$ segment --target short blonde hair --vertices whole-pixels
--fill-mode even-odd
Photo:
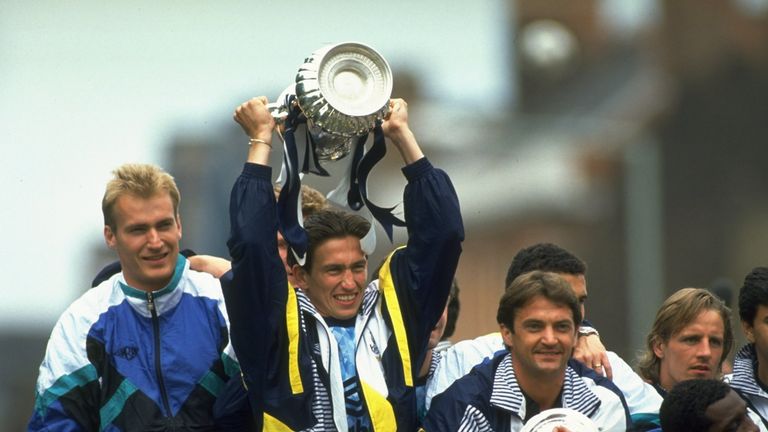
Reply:
[[[107,184],[102,201],[102,209],[105,225],[109,226],[113,231],[117,229],[114,214],[114,205],[122,195],[132,195],[143,198],[149,198],[160,193],[168,193],[172,201],[174,214],[178,219],[178,210],[180,202],[180,194],[177,186],[172,176],[157,166],[149,164],[124,164],[113,171],[113,177]]]

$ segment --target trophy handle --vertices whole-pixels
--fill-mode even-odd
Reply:
[[[267,104],[267,108],[272,116],[275,120],[277,124],[283,124],[288,115],[289,110],[287,106],[281,103],[275,102]]]
[[[290,111],[290,107],[285,104],[289,97],[295,95],[295,84],[287,86],[278,97],[276,102],[270,103],[267,104],[267,108],[278,125],[282,125],[285,121]],[[297,101],[293,100],[292,105],[297,105]]]

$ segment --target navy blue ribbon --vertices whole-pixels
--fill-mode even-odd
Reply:
[[[392,212],[395,207],[381,207],[374,204],[368,199],[367,192],[367,180],[371,170],[386,154],[386,148],[385,139],[380,121],[377,121],[373,131],[374,141],[370,150],[364,155],[355,169],[354,182],[357,183],[360,196],[372,215],[380,224],[391,241],[393,240],[393,226],[405,227],[405,222],[395,216]],[[351,203],[349,207],[354,208]]]
[[[307,126],[305,154],[300,169],[295,134],[296,128],[307,121],[300,109],[293,102],[295,95],[289,95],[284,102],[290,108],[285,122],[283,163],[286,170],[286,177],[277,201],[278,218],[280,231],[292,250],[299,263],[303,264],[308,246],[308,238],[301,220],[302,216],[298,205],[301,186],[300,173],[311,173],[323,176],[330,175],[319,163],[315,149],[316,143]],[[391,241],[393,240],[393,226],[405,227],[405,222],[392,213],[396,206],[390,207],[380,207],[369,200],[367,192],[367,180],[372,169],[386,154],[385,138],[379,120],[373,130],[373,144],[368,152],[365,151],[365,144],[368,138],[368,133],[358,138],[352,156],[350,182],[347,197],[347,203],[350,209],[357,211],[366,206],[375,220],[380,224]]]
[[[301,185],[299,173],[298,154],[294,133],[297,126],[306,121],[300,109],[292,103],[294,96],[287,96],[285,103],[289,108],[289,113],[285,120],[284,143],[284,165],[286,169],[286,177],[278,197],[277,206],[279,226],[280,231],[296,256],[298,262],[303,264],[308,244],[308,238],[300,220],[300,210],[298,206]]]

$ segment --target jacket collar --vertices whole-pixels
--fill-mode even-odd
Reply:
[[[179,253],[173,275],[169,283],[161,289],[156,291],[152,291],[153,300],[155,301],[157,313],[160,314],[175,306],[181,298],[182,290],[176,288],[180,285],[184,272],[188,266],[187,259]],[[146,317],[151,315],[146,306],[148,299],[148,292],[133,287],[127,284],[122,273],[120,273],[117,282],[120,289],[134,308]]]
[[[515,414],[521,418],[525,418],[525,411],[524,396],[517,381],[510,353],[507,353],[496,369],[493,382],[490,404]],[[562,392],[562,407],[573,409],[589,417],[600,407],[600,400],[587,386],[575,370],[569,364],[566,368]]]
[[[375,282],[368,285],[364,290],[364,295],[358,315],[366,317],[371,313],[376,305],[376,301],[379,295],[378,284]],[[312,315],[317,319],[322,319],[319,313],[306,294],[301,288],[295,288],[296,295],[299,305],[301,311]]]
[[[738,390],[748,394],[759,396],[763,398],[768,398],[768,394],[758,385],[755,371],[758,362],[755,350],[754,344],[747,344],[740,350],[734,359],[732,379],[730,385]]]

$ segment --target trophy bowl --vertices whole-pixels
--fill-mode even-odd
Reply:
[[[392,72],[385,59],[370,47],[356,42],[346,42],[321,48],[308,57],[299,69],[295,79],[297,101],[305,116],[316,125],[329,133],[349,137],[356,136],[371,130],[377,120],[384,118],[388,111],[390,97],[392,90]]]
[[[391,70],[385,59],[371,47],[357,42],[345,42],[320,48],[307,57],[297,72],[294,85],[288,87],[279,100],[285,100],[285,94],[295,94],[297,105],[306,118],[310,132],[317,143],[316,152],[319,160],[337,160],[348,154],[356,137],[369,133],[378,121],[384,119],[388,112],[393,83]],[[270,104],[276,118],[285,117],[288,107]]]

